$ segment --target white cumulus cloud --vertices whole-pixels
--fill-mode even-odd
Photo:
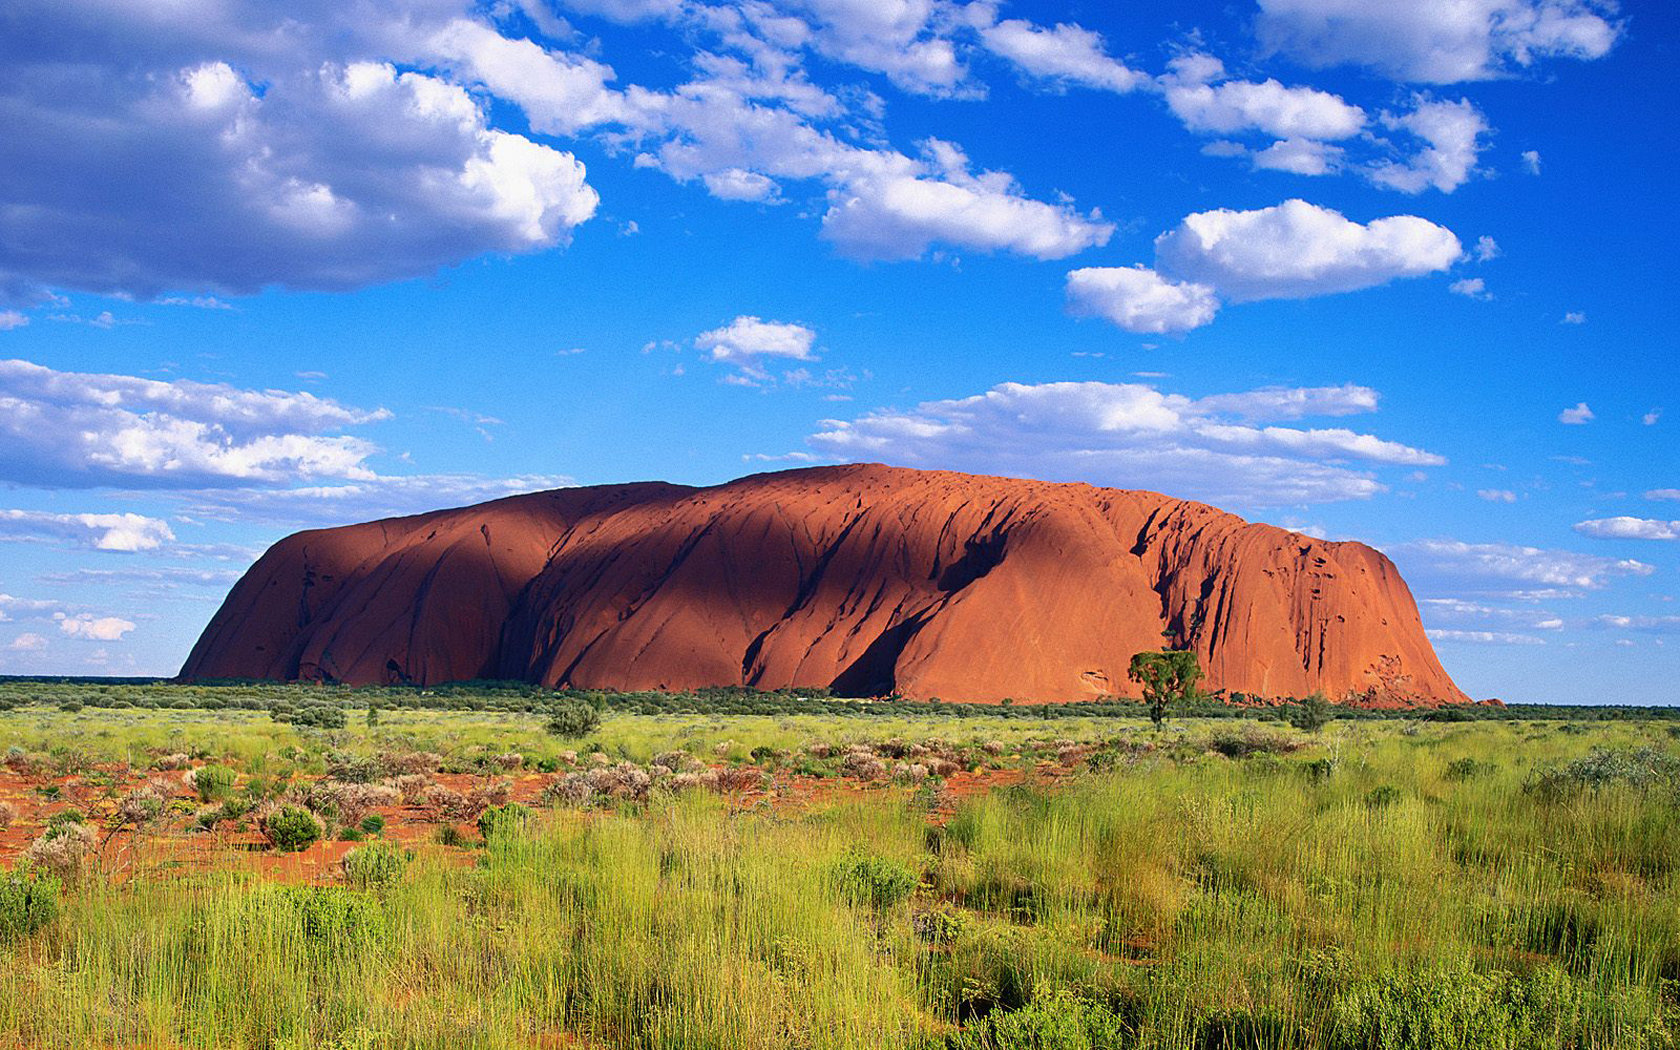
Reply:
[[[1484,279],[1478,277],[1461,279],[1450,284],[1448,289],[1450,293],[1479,301],[1487,301],[1493,298],[1492,294],[1487,291]]]
[[[0,538],[67,540],[75,544],[98,550],[130,552],[156,550],[176,537],[166,521],[132,513],[68,514],[12,509],[0,511]]]
[[[1227,301],[1238,302],[1277,298],[1304,298],[1374,287],[1398,279],[1447,270],[1462,254],[1461,244],[1453,232],[1420,217],[1404,215],[1378,219],[1363,225],[1337,212],[1296,199],[1268,208],[1246,211],[1223,209],[1193,214],[1156,240],[1157,268],[1174,276],[1213,286]]]
[[[1561,411],[1557,417],[1559,422],[1568,425],[1584,425],[1592,421],[1596,417],[1586,402],[1579,402],[1576,406]]]
[[[795,323],[765,321],[756,316],[743,315],[737,317],[727,325],[702,333],[694,341],[697,348],[707,351],[712,360],[724,362],[751,361],[764,356],[784,357],[804,361],[814,360],[812,350],[816,335],[812,329]]]
[[[1503,632],[1432,628],[1425,631],[1431,641],[1444,642],[1459,642],[1477,644],[1519,645],[1545,645],[1545,640],[1537,636],[1513,632]]]
[[[1000,172],[970,172],[966,156],[950,144],[931,139],[925,146],[934,170],[863,172],[851,176],[828,193],[829,208],[822,221],[822,234],[848,256],[859,259],[900,260],[919,258],[937,243],[985,251],[1007,251],[1043,260],[1062,258],[1107,243],[1114,229],[1096,213],[1082,214],[1064,204],[1050,204],[1024,196],[1012,177]]]
[[[1446,585],[1455,591],[1504,591],[1516,584],[1573,590],[1594,590],[1604,588],[1612,578],[1628,576],[1649,576],[1656,568],[1633,559],[1615,559],[1564,550],[1539,548],[1507,543],[1473,543],[1450,539],[1426,539],[1385,546],[1384,551],[1395,559],[1415,588]]]
[[[1680,521],[1649,519],[1627,516],[1617,516],[1608,518],[1587,520],[1578,523],[1572,528],[1580,534],[1601,539],[1631,539],[1665,541],[1680,541]]]
[[[372,475],[364,463],[375,447],[359,438],[330,432],[387,418],[384,410],[362,411],[305,392],[259,391],[183,380],[161,381],[121,375],[62,372],[24,361],[0,361],[0,478],[25,484],[77,487],[123,483],[143,487],[275,482],[314,477],[366,478]]]
[[[311,4],[280,8],[245,0],[225,4],[130,8],[89,0],[22,0],[10,6],[0,59],[9,74],[0,88],[11,154],[0,202],[11,217],[0,257],[0,284],[38,299],[52,286],[152,298],[174,289],[244,295],[272,285],[339,290],[428,272],[481,254],[540,251],[566,242],[574,228],[592,216],[598,199],[573,155],[492,126],[484,103],[455,82],[413,67],[426,62],[405,36],[404,20],[436,12],[401,12],[395,3],[360,4],[355,11]]]
[[[1005,383],[972,397],[926,402],[908,410],[882,409],[848,420],[830,420],[809,441],[819,450],[844,461],[883,459],[903,465],[984,472],[1162,490],[1225,505],[1266,506],[1370,497],[1385,488],[1370,468],[1383,465],[1432,466],[1446,462],[1434,453],[1342,428],[1300,428],[1260,424],[1312,415],[1342,415],[1375,409],[1376,393],[1363,387],[1273,388],[1193,399],[1134,383],[1062,382],[1039,384]]]
[[[58,613],[53,617],[62,633],[72,638],[88,641],[106,642],[123,640],[124,636],[135,629],[137,625],[133,622],[116,616],[99,617],[91,613],[68,614]]]
[[[1403,159],[1377,164],[1370,172],[1370,178],[1379,185],[1410,194],[1418,194],[1430,187],[1449,194],[1468,181],[1475,168],[1482,147],[1481,139],[1490,129],[1485,117],[1467,100],[1452,102],[1434,100],[1420,94],[1409,112],[1383,115],[1383,124],[1390,129],[1404,131],[1425,144],[1421,150]]]
[[[1449,230],[1416,216],[1393,216],[1362,225],[1333,210],[1292,199],[1277,206],[1249,211],[1223,209],[1193,214],[1155,240],[1155,267],[1085,268],[1069,274],[1068,293],[1074,312],[1104,316],[1132,332],[1182,332],[1211,321],[1219,303],[1321,296],[1373,287],[1398,279],[1447,270],[1463,254],[1460,242]]]
[[[1076,25],[1060,24],[1047,28],[1019,19],[1009,19],[981,29],[980,36],[985,46],[994,53],[1009,60],[1022,71],[1034,77],[1122,93],[1136,89],[1147,81],[1146,77],[1107,55],[1100,35]]]
[[[1611,17],[1612,5],[1594,0],[1410,0],[1390,3],[1367,0],[1260,0],[1259,31],[1264,44],[1313,66],[1362,65],[1402,81],[1445,83],[1489,79],[1553,56],[1587,60],[1603,57],[1614,46],[1622,27]]]
[[[1198,283],[1173,281],[1144,266],[1129,267],[1092,267],[1073,270],[1067,276],[1066,289],[1070,311],[1078,315],[1102,317],[1128,331],[1154,334],[1181,333],[1210,323],[1219,309],[1218,299],[1212,287]]]
[[[1333,94],[1308,87],[1287,87],[1274,79],[1259,82],[1235,80],[1214,84],[1169,78],[1164,94],[1170,110],[1192,131],[1226,135],[1253,130],[1279,139],[1296,138],[1323,140],[1345,139],[1358,134],[1367,123],[1364,111]]]
[[[265,523],[290,528],[338,525],[463,506],[519,494],[571,486],[576,482],[571,477],[554,475],[519,475],[499,478],[460,474],[420,474],[403,476],[378,475],[366,479],[296,487],[218,488],[185,492],[180,495],[195,518],[244,524]],[[247,553],[234,550],[228,554],[235,560],[246,560]]]

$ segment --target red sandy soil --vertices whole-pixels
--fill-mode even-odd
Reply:
[[[100,836],[96,870],[118,882],[141,874],[171,871],[203,871],[234,862],[268,878],[294,882],[330,882],[339,878],[343,856],[361,843],[325,839],[296,854],[273,851],[257,831],[236,832],[227,827],[214,832],[187,830],[192,818],[185,814],[167,814],[150,830],[140,833],[128,828],[112,832],[104,824],[126,793],[152,779],[175,785],[174,797],[200,808],[196,794],[183,782],[187,771],[131,771],[120,765],[105,765],[95,771],[115,779],[115,786],[90,783],[86,776],[25,775],[0,766],[0,801],[9,802],[18,813],[8,829],[0,832],[0,869],[9,869],[42,832],[51,815],[73,807],[85,814]],[[726,798],[739,810],[767,806],[796,812],[833,801],[891,792],[908,794],[908,787],[845,778],[780,775],[768,789],[729,793]],[[943,824],[961,799],[1027,781],[1050,783],[1067,774],[1068,768],[1045,761],[1032,771],[1013,768],[956,773],[947,779],[930,820]],[[445,848],[436,842],[443,824],[428,807],[399,805],[375,808],[387,823],[379,838],[471,864],[476,858],[471,850]],[[511,783],[511,800],[535,808],[545,788],[563,774],[517,773],[496,777],[441,773],[430,776],[433,782],[463,793],[500,779]],[[456,825],[468,842],[478,837],[475,824]],[[49,801],[39,789],[57,786],[60,796]]]
[[[467,508],[296,534],[273,546],[233,589],[183,666],[182,677],[426,684],[480,678],[521,679],[554,687],[681,690],[723,685],[978,701],[1063,701],[1138,694],[1125,673],[1132,654],[1170,644],[1197,653],[1208,688],[1274,698],[1324,693],[1338,701],[1380,706],[1466,702],[1433,653],[1408,588],[1389,559],[1364,544],[1324,541],[1155,493],[851,464],[759,475],[703,490],[657,483],[567,489],[517,496]]]

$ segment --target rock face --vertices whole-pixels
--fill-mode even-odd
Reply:
[[[1334,699],[1380,705],[1464,702],[1425,638],[1411,594],[1390,561],[1366,545],[1322,541],[1159,494],[855,464],[767,474],[700,489],[653,483],[536,492],[461,509],[295,534],[273,546],[237,584],[194,648],[181,677],[327,680],[357,684],[503,678],[588,688],[681,689],[715,685],[834,688],[837,693],[980,701],[1063,701],[1138,693],[1125,674],[1131,654],[1165,644],[1197,652],[1209,687],[1276,699],[1322,691]]]

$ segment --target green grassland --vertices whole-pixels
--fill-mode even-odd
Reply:
[[[1680,1041],[1680,742],[1662,719],[1335,720],[1313,733],[1271,718],[1175,718],[1157,732],[1136,708],[935,712],[918,705],[843,706],[811,697],[766,705],[737,698],[601,698],[603,722],[580,741],[548,735],[541,694],[504,689],[352,694],[267,687],[0,686],[0,753],[37,780],[143,771],[174,755],[236,770],[235,791],[302,800],[307,784],[340,776],[377,785],[404,754],[431,753],[439,770],[495,781],[504,755],[553,785],[541,805],[486,808],[464,842],[404,849],[372,837],[331,880],[284,884],[256,875],[236,850],[208,871],[110,879],[95,866],[52,873],[9,856],[0,879],[0,1047],[478,1047],[913,1048],[971,1050],[1118,1048],[1663,1048]],[[319,728],[298,711],[349,701],[344,727]],[[963,779],[998,786],[952,798],[947,786]],[[150,833],[190,836],[195,813]]]

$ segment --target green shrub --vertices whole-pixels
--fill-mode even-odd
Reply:
[[[223,765],[205,765],[193,771],[193,785],[200,801],[206,803],[222,801],[232,795],[236,777],[235,771]]]
[[[361,889],[373,889],[391,885],[400,880],[411,855],[387,843],[381,842],[358,848],[347,853],[342,862],[342,870],[347,883]]]
[[[1661,786],[1680,784],[1680,758],[1656,748],[1609,749],[1595,746],[1588,755],[1563,766],[1541,770],[1531,775],[1524,785],[1524,791],[1544,799],[1554,800],[1585,790],[1597,791],[1614,785],[1623,785],[1642,791]]]
[[[29,935],[53,922],[58,917],[60,886],[58,880],[46,875],[16,871],[9,873],[0,873],[0,945]]]
[[[1445,770],[1445,775],[1448,779],[1456,781],[1468,781],[1489,774],[1496,768],[1493,763],[1483,762],[1468,756],[1454,760],[1448,764]]]
[[[1285,737],[1249,725],[1239,732],[1224,730],[1215,733],[1210,742],[1210,749],[1232,758],[1244,758],[1258,754],[1275,754],[1293,752],[1299,746],[1296,742]]]
[[[308,703],[293,709],[278,705],[272,710],[273,717],[278,721],[288,721],[296,726],[321,729],[344,729],[347,724],[347,716],[343,708],[333,704],[316,701]]]
[[[213,830],[219,823],[236,821],[247,814],[251,807],[245,800],[229,798],[217,807],[199,815],[197,819],[198,825],[206,830]]]
[[[1338,993],[1332,1004],[1329,1046],[1334,1050],[1529,1050],[1535,1048],[1599,1045],[1582,1031],[1591,1008],[1594,992],[1559,970],[1546,968],[1524,978],[1505,973],[1480,973],[1466,970],[1398,969],[1355,981]]]
[[[333,751],[326,756],[324,778],[345,783],[367,784],[379,779],[385,774],[384,764],[376,757]]]
[[[337,950],[370,945],[383,939],[386,932],[385,914],[378,899],[365,893],[331,886],[294,886],[281,889],[282,898],[290,907],[305,940],[311,944]]]
[[[969,926],[969,917],[960,909],[947,904],[932,910],[916,914],[912,919],[912,929],[921,940],[937,945],[948,945],[957,939]]]
[[[461,847],[467,845],[467,840],[458,827],[453,824],[447,824],[438,829],[437,838],[439,843],[447,847]]]
[[[1363,801],[1368,808],[1377,809],[1386,808],[1399,802],[1401,798],[1401,791],[1392,785],[1384,784],[1373,789],[1365,795]]]
[[[601,724],[601,713],[592,705],[581,700],[564,699],[555,703],[550,709],[546,727],[550,734],[562,739],[577,739],[594,732]]]
[[[1330,757],[1319,757],[1302,763],[1299,767],[1302,773],[1310,780],[1316,782],[1328,781],[1333,775],[1336,764]]]
[[[1099,1002],[1065,993],[1038,998],[1017,1010],[993,1010],[981,1020],[965,1027],[947,1040],[948,1050],[1119,1050],[1134,1043],[1124,1018]]]
[[[80,810],[74,807],[69,807],[49,816],[46,822],[46,837],[51,838],[68,826],[86,823],[86,815]]]
[[[382,814],[373,813],[364,817],[359,823],[360,830],[369,835],[378,835],[383,833],[386,825],[386,821]]]
[[[1320,693],[1313,693],[1296,704],[1289,706],[1286,711],[1286,718],[1295,728],[1309,732],[1319,732],[1335,715],[1335,707]]]
[[[325,830],[320,820],[308,810],[297,806],[286,805],[265,815],[261,821],[261,828],[265,836],[273,847],[285,852],[295,852],[306,849],[321,838]]]
[[[919,876],[906,866],[893,860],[854,850],[848,852],[838,863],[835,874],[843,896],[854,904],[866,904],[879,909],[888,908],[908,898],[919,883]]]
[[[523,805],[511,802],[504,805],[490,808],[480,815],[477,821],[477,827],[482,838],[487,841],[498,835],[510,835],[521,831],[531,815],[531,811]]]

